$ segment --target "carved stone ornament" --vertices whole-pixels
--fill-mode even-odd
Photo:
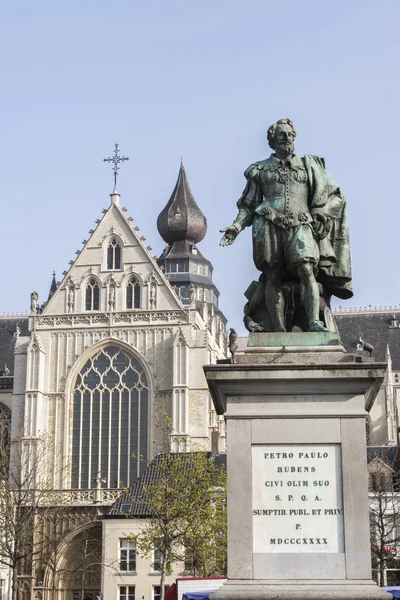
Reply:
[[[38,293],[35,291],[33,291],[30,296],[30,306],[31,314],[37,314],[38,308]]]
[[[159,285],[161,283],[159,279],[154,271],[151,271],[147,277],[145,279],[145,283],[148,285],[154,284]]]

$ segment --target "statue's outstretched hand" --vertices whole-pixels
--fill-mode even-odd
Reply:
[[[220,232],[224,233],[224,235],[221,240],[220,242],[220,246],[224,246],[231,245],[234,241],[236,238],[239,232],[237,228],[233,225],[226,228],[220,230]]]

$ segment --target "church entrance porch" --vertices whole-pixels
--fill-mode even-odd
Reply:
[[[102,533],[100,521],[96,519],[67,534],[57,549],[53,547],[53,553],[48,553],[45,559],[46,563],[44,574],[43,586],[40,596],[41,600],[96,600],[100,598],[102,557]]]

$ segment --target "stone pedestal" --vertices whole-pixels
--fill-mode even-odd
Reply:
[[[316,600],[324,598],[389,598],[371,579],[367,479],[365,417],[372,404],[384,376],[386,365],[362,361],[359,357],[345,353],[340,344],[306,346],[292,340],[289,350],[274,333],[273,347],[269,348],[265,336],[253,334],[245,351],[236,355],[234,364],[209,365],[205,371],[217,413],[225,415],[227,427],[228,495],[228,581],[211,596],[213,600],[234,599],[293,599]],[[308,334],[296,334],[306,342]]]

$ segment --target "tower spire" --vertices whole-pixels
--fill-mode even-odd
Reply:
[[[176,242],[183,242],[198,243],[204,238],[207,229],[207,225],[205,216],[197,204],[191,191],[183,164],[182,159],[181,160],[178,177],[175,187],[167,204],[159,215],[157,222],[157,227],[160,234],[164,241],[171,245]]]
[[[57,272],[53,271],[53,276],[49,292],[48,301],[51,298],[57,289],[56,274],[56,273]]]
[[[165,271],[170,282],[174,287],[183,304],[193,308],[202,306],[204,318],[208,315],[210,306],[212,305],[212,314],[218,313],[218,317],[224,325],[227,320],[218,308],[219,291],[212,279],[213,268],[210,261],[202,255],[196,244],[204,238],[207,230],[207,224],[205,216],[197,204],[190,188],[182,159],[181,161],[177,181],[169,201],[159,215],[157,222],[158,231],[166,243],[166,247],[159,257],[157,262]]]

